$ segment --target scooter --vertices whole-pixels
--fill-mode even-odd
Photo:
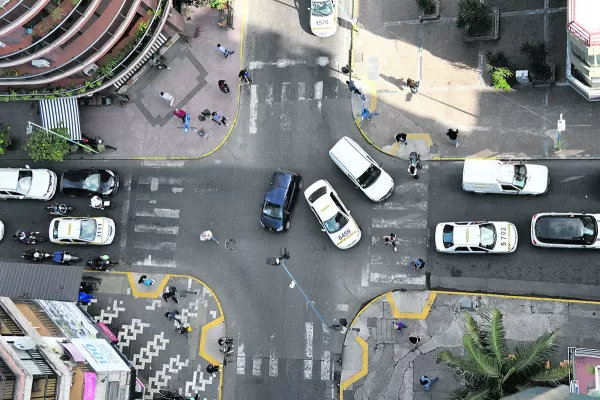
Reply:
[[[73,262],[77,262],[81,261],[81,258],[73,255],[72,253],[61,251],[57,252],[54,252],[52,257],[53,261],[59,264],[63,264],[70,265],[72,261]]]
[[[98,196],[94,196],[93,198],[92,196],[90,203],[90,207],[94,208],[95,209],[103,210],[107,208],[110,209],[115,209],[115,203],[109,200],[103,200]]]
[[[35,249],[31,249],[26,251],[22,253],[22,258],[32,261],[39,262],[52,258],[52,254],[48,253],[45,253],[39,250]]]
[[[97,270],[104,271],[107,267],[119,264],[119,263],[120,262],[111,260],[109,256],[105,255],[103,256],[97,257],[92,260],[88,260],[87,262],[87,266]]]
[[[420,156],[419,154],[415,152],[411,152],[409,156],[409,165],[408,172],[416,179],[418,179],[418,172],[422,167],[420,163]]]
[[[13,239],[17,242],[24,244],[34,244],[38,242],[44,242],[45,238],[38,236],[41,232],[28,232],[18,231],[13,235]]]
[[[67,216],[70,211],[71,213],[74,209],[75,208],[71,206],[67,206],[66,204],[56,204],[52,205],[47,205],[46,204],[45,209],[50,215],[57,216]]]
[[[106,149],[115,150],[117,150],[117,148],[104,144],[104,141],[99,137],[95,137],[84,134],[82,134],[82,138],[79,141],[79,143],[86,145],[90,147],[95,150],[100,152]]]

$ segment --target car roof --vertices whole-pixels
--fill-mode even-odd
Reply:
[[[548,215],[539,217],[536,221],[536,227],[540,229],[536,231],[536,236],[540,238],[565,239],[571,239],[574,237],[583,235],[583,223],[581,220],[582,215],[578,215],[575,217],[570,217],[566,215],[553,216]]]
[[[0,169],[0,188],[10,190],[14,190],[17,186],[19,170],[17,169],[9,169],[11,170],[4,169]]]
[[[453,241],[455,246],[479,246],[480,233],[479,225],[458,226],[453,225]]]
[[[67,219],[59,219],[58,234],[58,238],[62,239],[67,238],[79,238],[81,227],[81,221],[84,219],[75,219],[69,218]]]
[[[273,204],[282,204],[286,193],[291,183],[293,176],[290,172],[281,170],[274,171],[274,173],[269,183],[269,187],[265,196],[265,200]]]
[[[306,192],[311,194],[307,198],[312,204],[315,210],[324,221],[336,215],[339,210],[330,195],[333,191],[333,188],[329,185],[327,181],[323,180],[319,180],[309,187]],[[311,202],[312,195],[321,190],[323,194]]]

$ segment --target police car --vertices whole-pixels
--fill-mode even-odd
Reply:
[[[111,244],[115,236],[115,224],[112,219],[103,217],[96,217],[92,218],[86,217],[62,217],[53,219],[49,228],[49,235],[51,242],[62,244],[80,244],[103,245]]]
[[[342,202],[337,194],[331,186],[326,180],[319,180],[307,188],[304,192],[305,197],[311,209],[317,218],[322,227],[322,231],[326,232],[335,245],[341,249],[347,249],[352,247],[358,243],[361,237],[361,231],[348,210]]]
[[[310,15],[310,26],[312,33],[319,37],[327,37],[332,35],[336,32],[337,26],[337,2],[332,0],[311,0]]]
[[[468,222],[444,222],[437,225],[435,232],[435,240],[436,250],[440,252],[458,254],[480,254],[493,253],[498,254],[511,253],[516,250],[518,239],[517,231],[514,224],[506,222],[470,221]]]

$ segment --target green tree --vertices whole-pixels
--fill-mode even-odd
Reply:
[[[462,339],[465,357],[457,357],[448,351],[441,352],[438,356],[438,361],[442,361],[452,368],[464,385],[451,395],[453,399],[469,400],[484,399],[499,399],[534,386],[556,386],[568,377],[568,370],[567,366],[551,369],[545,369],[545,365],[548,358],[557,348],[557,331],[546,333],[531,343],[517,346],[513,351],[509,351],[506,343],[504,327],[502,321],[502,314],[495,308],[484,314],[483,322],[480,327],[468,313],[465,317],[465,327],[467,332]]]
[[[5,153],[6,149],[11,145],[10,131],[10,127],[4,125],[0,123],[0,155]]]
[[[28,138],[24,148],[29,154],[33,161],[57,161],[62,162],[65,155],[70,152],[70,142],[60,137],[41,129],[36,128]],[[67,128],[61,127],[53,128],[52,131],[66,138],[70,138],[70,136]]]

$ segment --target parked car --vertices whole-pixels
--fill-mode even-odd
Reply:
[[[531,226],[531,238],[533,245],[541,247],[571,248],[586,249],[584,248],[596,249],[600,249],[600,243],[598,240],[598,222],[600,214],[588,214],[582,212],[580,213],[541,213],[533,216]]]
[[[304,193],[306,199],[311,209],[322,227],[322,231],[327,233],[334,244],[341,249],[347,249],[352,247],[360,241],[361,235],[361,231],[357,224],[350,214],[350,212],[342,202],[337,194],[326,180],[319,180],[307,188]]]
[[[119,186],[119,175],[111,170],[97,170],[93,168],[91,169],[66,171],[62,174],[60,186],[61,193],[71,196],[92,196],[96,195],[104,197],[113,196],[117,193]]]
[[[491,221],[468,221],[466,222],[446,222],[440,223],[436,226],[435,235],[435,240],[436,250],[440,252],[454,254],[485,254],[490,253],[494,254],[511,253],[516,250],[518,242],[518,237],[515,225],[509,222]]]
[[[549,174],[547,166],[532,164],[527,164],[520,162],[505,162],[497,160],[466,160],[463,169],[463,190],[482,194],[489,193],[521,195],[540,195],[547,192],[549,184]]]
[[[47,169],[31,169],[27,165],[26,168],[0,168],[0,199],[25,199],[42,200],[46,201],[52,199],[55,193],[58,180],[57,176],[54,172]]]
[[[327,37],[333,35],[337,29],[337,1],[331,0],[311,0],[310,15],[310,27],[313,34],[320,37]]]
[[[50,224],[49,231],[50,242],[64,244],[80,244],[103,245],[111,244],[114,239],[116,231],[114,220],[104,217],[60,217],[52,220]]]
[[[302,187],[303,183],[301,177],[297,174],[293,172],[284,170],[276,170],[272,176],[269,183],[262,206],[262,209],[260,222],[262,226],[271,231],[281,231],[289,229],[291,223],[291,219],[299,191]]]

